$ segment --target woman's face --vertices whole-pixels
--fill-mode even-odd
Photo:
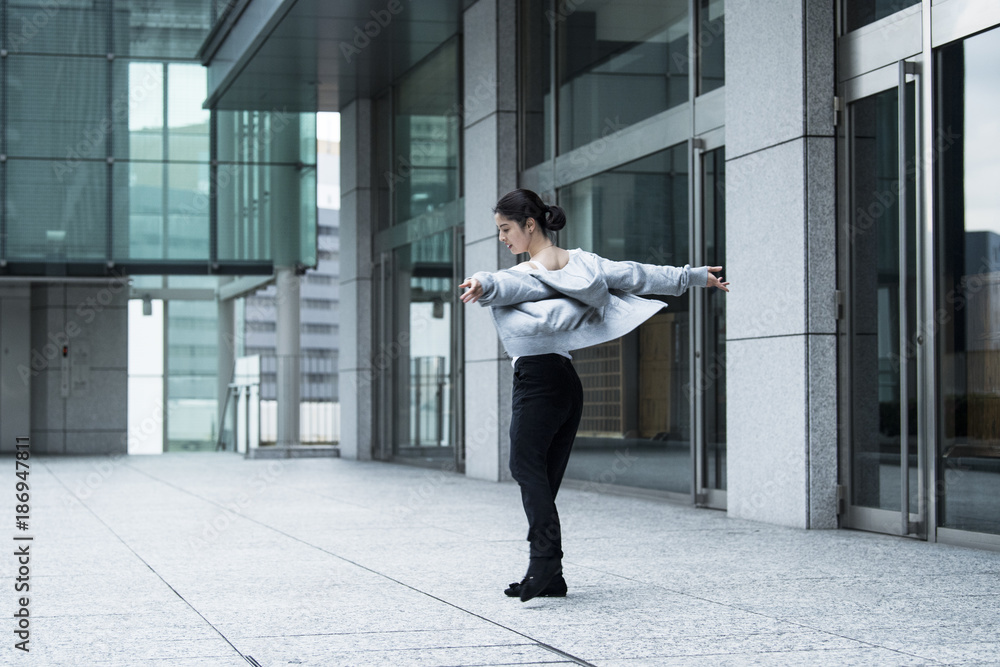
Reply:
[[[524,227],[523,227],[515,221],[503,217],[500,213],[496,213],[495,218],[496,224],[499,231],[499,241],[507,246],[511,253],[516,255],[528,251],[531,238],[527,228],[533,225],[533,221],[529,218]]]

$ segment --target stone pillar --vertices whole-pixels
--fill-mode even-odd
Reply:
[[[371,100],[359,98],[341,110],[341,198],[340,221],[341,251],[340,276],[340,339],[338,391],[341,408],[341,430],[340,451],[342,457],[363,460],[372,459],[372,310],[372,203],[371,158],[373,151],[371,131]]]
[[[750,0],[732,0],[726,4],[727,265],[724,274],[734,285],[727,303],[728,512],[732,516],[803,528],[836,528],[837,443],[835,306],[836,262],[835,143],[833,121],[834,69],[834,4],[826,0],[779,0],[764,4]]]
[[[229,391],[228,385],[232,381],[232,377],[239,344],[236,337],[235,328],[235,305],[232,299],[218,299],[217,304],[218,328],[217,332],[218,354],[217,367],[218,371],[217,382],[217,433],[221,434],[225,426],[225,410],[227,406],[226,398]],[[219,276],[219,287],[234,280],[229,276]]]
[[[464,268],[467,276],[479,270],[494,271],[511,266],[515,260],[498,241],[496,227],[491,210],[500,196],[517,187],[516,60],[516,3],[512,0],[479,0],[465,10],[463,18],[464,46],[464,97],[463,101],[465,242]],[[464,393],[466,474],[471,477],[497,481],[509,479],[509,432],[512,368],[501,347],[488,308],[474,304],[465,308],[465,389]]]
[[[277,363],[276,384],[277,412],[277,446],[284,447],[300,444],[300,341],[300,280],[294,269],[290,267],[276,267],[276,359]]]

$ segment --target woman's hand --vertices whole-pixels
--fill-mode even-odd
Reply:
[[[466,281],[459,285],[459,288],[468,288],[468,291],[462,294],[460,298],[465,303],[474,303],[483,295],[483,290],[479,281],[473,278],[467,278]]]
[[[719,266],[720,267],[708,267],[709,274],[708,275],[708,279],[706,287],[716,287],[726,292],[730,291],[728,288],[730,282],[724,282],[721,276],[718,277],[713,274],[721,271],[723,267]]]

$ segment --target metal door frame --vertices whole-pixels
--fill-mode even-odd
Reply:
[[[931,484],[933,478],[929,421],[934,409],[930,393],[934,380],[933,350],[919,331],[908,331],[907,317],[900,317],[900,351],[905,350],[912,340],[916,342],[916,358],[911,369],[905,354],[901,356],[901,441],[900,445],[901,509],[897,511],[852,505],[853,414],[851,410],[853,305],[853,293],[851,239],[852,212],[855,208],[853,193],[853,118],[850,105],[872,95],[894,89],[899,90],[897,124],[898,140],[900,271],[905,272],[909,254],[916,256],[916,320],[918,329],[929,311],[926,289],[919,289],[933,279],[926,262],[929,228],[923,195],[927,182],[923,148],[925,116],[922,105],[925,84],[922,57],[914,55],[842,83],[838,92],[843,110],[843,120],[838,137],[838,201],[838,281],[839,299],[838,342],[840,438],[840,482],[844,489],[841,511],[843,526],[903,536],[927,537]],[[905,142],[906,116],[913,114],[915,123],[914,150],[916,219],[915,248],[907,249],[905,231],[907,195]],[[918,422],[917,435],[917,507],[911,507],[909,500],[908,412],[906,389],[910,372],[916,372]],[[912,82],[916,85],[913,109],[908,108],[905,85]],[[906,309],[906,281],[901,280],[899,308]]]
[[[692,459],[693,463],[691,488],[695,505],[715,509],[727,510],[727,494],[726,490],[706,488],[702,483],[705,478],[707,462],[705,435],[705,402],[702,381],[705,376],[704,319],[706,314],[706,295],[704,290],[691,290],[691,339],[693,344],[689,346],[691,374],[691,389]],[[691,164],[690,171],[692,175],[689,238],[692,265],[701,266],[705,264],[704,251],[704,232],[705,228],[703,198],[704,192],[703,171],[705,154],[725,146],[725,131],[723,127],[705,133],[691,140]]]

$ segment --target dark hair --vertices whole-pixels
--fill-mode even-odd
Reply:
[[[562,229],[566,223],[566,217],[564,212],[559,206],[553,205],[546,206],[535,192],[525,189],[516,189],[503,196],[497,203],[492,213],[499,214],[504,218],[515,221],[523,228],[529,218],[533,218],[542,231],[549,237],[555,232]]]

